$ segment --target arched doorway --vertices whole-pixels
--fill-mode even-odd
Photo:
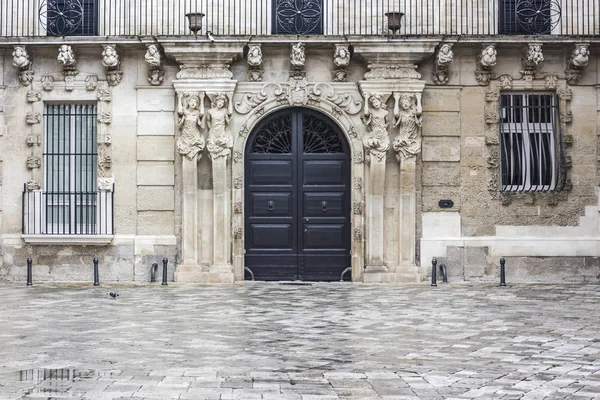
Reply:
[[[249,137],[245,152],[245,266],[251,269],[256,280],[291,280],[330,281],[339,280],[343,271],[351,265],[351,203],[350,192],[351,167],[349,146],[337,124],[325,115],[305,108],[289,108],[269,115],[258,124]]]

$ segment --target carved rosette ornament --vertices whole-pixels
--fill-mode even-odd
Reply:
[[[151,86],[158,86],[162,84],[164,80],[164,75],[165,73],[162,68],[162,58],[161,51],[158,44],[151,44],[147,46],[147,51],[144,58],[145,62],[148,64],[149,70],[148,68],[147,79]]]
[[[210,155],[213,160],[222,157],[229,158],[233,144],[233,136],[229,126],[233,112],[233,103],[227,95],[220,93],[214,97],[211,107],[203,117],[208,128],[208,139],[206,147]]]
[[[572,92],[567,85],[566,80],[554,75],[549,75],[532,80],[526,79],[529,75],[525,75],[520,79],[513,79],[508,75],[503,75],[491,81],[485,96],[485,152],[484,156],[486,161],[486,186],[492,198],[499,201],[505,206],[510,205],[513,201],[526,202],[532,199],[520,194],[502,190],[500,172],[501,159],[500,146],[500,126],[501,122],[499,112],[500,108],[501,92],[509,94],[513,91],[519,93],[530,90],[544,92],[551,90],[557,93],[559,102],[558,107],[562,111],[559,119],[560,127],[555,127],[563,132],[562,143],[557,143],[557,146],[563,146],[565,159],[570,160],[569,150],[572,146],[573,136],[571,132],[572,128],[571,107]],[[565,161],[564,168],[560,168],[558,182],[567,182],[562,188],[563,192],[536,192],[535,196],[542,198],[552,197],[551,203],[559,199],[567,198],[565,192],[570,190],[568,183],[567,170],[570,166]]]
[[[367,132],[363,138],[363,144],[366,154],[372,156],[366,160],[370,161],[374,158],[377,162],[384,162],[386,154],[390,147],[390,141],[388,133],[388,125],[387,116],[389,114],[383,101],[382,95],[378,94],[373,94],[365,93],[365,104],[363,114],[361,118],[363,122],[367,127]]]
[[[394,140],[393,145],[398,161],[400,161],[415,157],[421,152],[422,104],[421,93],[398,93],[393,93],[395,101],[394,114],[394,128],[398,128],[399,132]]]
[[[86,90],[89,91],[94,91],[97,89],[98,83],[99,80],[97,75],[88,75],[85,80],[86,84]]]
[[[332,80],[335,82],[346,82],[347,78],[347,68],[349,65],[351,56],[349,48],[347,45],[335,45],[334,62],[335,67],[332,73]]]
[[[202,124],[202,117],[204,114],[204,92],[200,93],[178,93],[178,103],[177,112],[179,117],[178,122],[179,135],[177,139],[177,152],[190,160],[194,160],[197,155],[202,152],[205,146],[205,141],[200,131]]]
[[[247,57],[247,63],[250,68],[248,74],[248,80],[254,82],[259,82],[263,80],[263,72],[262,65],[263,61],[262,48],[260,44],[253,44],[249,46]]]
[[[433,80],[435,83],[440,85],[447,84],[449,79],[449,67],[453,60],[454,55],[452,49],[453,44],[447,43],[443,43],[438,49],[435,54],[434,59]]]
[[[22,86],[27,86],[31,85],[34,77],[34,73],[32,70],[32,62],[30,57],[25,47],[26,46],[15,46],[12,54],[13,58],[13,64],[18,70],[18,77],[19,81]]]
[[[497,63],[497,51],[494,44],[484,44],[482,49],[477,58],[477,64],[478,68],[475,72],[476,80],[480,86],[485,86],[489,85],[491,78],[493,69]]]
[[[65,90],[70,91],[74,90],[74,78],[79,72],[76,68],[76,58],[71,46],[67,45],[61,45],[59,49],[59,53],[57,57],[57,61],[62,65],[63,69],[63,73],[65,80]]]
[[[590,53],[589,47],[589,43],[580,43],[575,45],[575,48],[573,49],[567,62],[568,67],[565,71],[565,75],[568,83],[571,85],[577,85],[585,68],[589,65]]]
[[[42,76],[41,80],[42,88],[45,91],[52,91],[54,88],[54,77],[51,75],[44,75],[46,76]]]

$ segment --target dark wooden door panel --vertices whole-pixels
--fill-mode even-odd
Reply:
[[[323,116],[309,110],[293,109],[275,114],[260,125],[250,137],[246,155],[246,242],[246,264],[253,272],[256,280],[339,280],[342,272],[351,265],[350,248],[350,148],[334,123]]]

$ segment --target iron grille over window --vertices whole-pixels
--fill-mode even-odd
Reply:
[[[561,14],[561,6],[558,0],[500,0],[499,19],[499,34],[548,34],[552,33],[552,29],[556,27],[560,20]]]
[[[273,9],[273,34],[300,34],[304,35],[315,34],[323,34],[323,0],[274,0]]]
[[[564,168],[565,160],[562,136],[560,132],[558,103],[554,94],[508,94],[501,96],[500,152],[501,172],[501,190],[513,192],[534,191],[556,191],[563,188],[565,173]]]
[[[112,235],[112,216],[113,192],[108,190],[98,191],[97,185],[98,146],[97,141],[97,106],[89,104],[46,104],[44,116],[45,129],[44,160],[44,191],[25,191],[23,197],[23,234],[99,235]]]
[[[40,7],[40,22],[45,26],[48,36],[93,36],[98,35],[98,7],[97,0],[42,0]]]

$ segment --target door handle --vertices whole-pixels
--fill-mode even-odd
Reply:
[[[322,212],[326,212],[328,211],[327,202],[328,201],[322,201],[321,204],[321,210]]]
[[[268,201],[268,211],[274,211],[275,207],[274,202],[272,201]]]

